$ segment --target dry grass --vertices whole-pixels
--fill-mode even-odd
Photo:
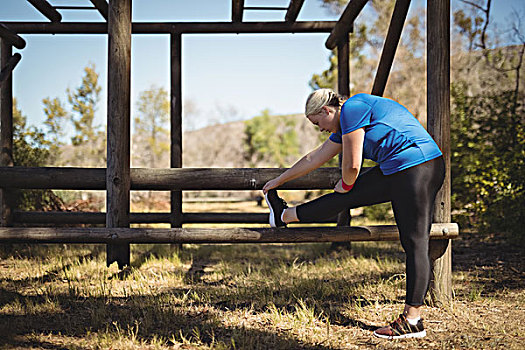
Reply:
[[[473,234],[464,234],[454,244],[454,277],[455,299],[444,308],[425,307],[424,316],[429,335],[421,340],[386,341],[374,338],[371,331],[391,320],[401,311],[404,295],[404,257],[398,243],[354,243],[352,251],[332,251],[329,244],[265,245],[186,245],[183,251],[177,252],[167,245],[133,245],[132,250],[132,267],[124,273],[117,271],[116,265],[105,268],[105,246],[8,246],[0,255],[0,348],[7,349],[358,349],[525,349],[523,332],[525,317],[525,270],[521,250],[496,237],[481,238]]]

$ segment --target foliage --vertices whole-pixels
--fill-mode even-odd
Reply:
[[[455,84],[452,89],[453,105],[451,120],[451,150],[452,194],[453,208],[461,214],[456,219],[465,222],[465,218],[470,218],[471,222],[487,230],[504,231],[524,236],[522,229],[525,225],[525,115],[523,106],[516,97],[516,91],[506,91],[482,94],[471,97],[467,96],[465,84]]]
[[[388,203],[384,203],[363,207],[363,216],[370,220],[383,222],[384,221],[390,220],[393,218],[392,207],[390,202],[386,202]]]
[[[409,107],[412,113],[417,116],[423,115],[426,109],[425,90],[425,78],[426,70],[423,58],[425,52],[424,21],[424,11],[420,8],[416,8],[411,12],[411,16],[406,19],[402,37],[396,52],[396,56],[384,95],[392,98]],[[349,60],[351,69],[350,80],[350,95],[360,92],[371,92],[380,55],[390,22],[396,0],[376,0],[368,3],[354,24],[354,32],[349,34]],[[337,90],[337,76],[338,72],[336,50],[329,57],[329,67],[320,73],[313,74],[309,84],[313,89],[324,88],[330,88]],[[342,0],[323,0],[324,5],[335,12],[341,12],[348,1]],[[424,93],[413,93],[419,91]]]
[[[153,87],[140,93],[138,103],[137,101],[138,113],[134,119],[134,143],[137,143],[134,154],[139,161],[152,168],[160,166],[160,160],[161,156],[169,151],[169,127],[170,105],[167,91],[162,88]]]
[[[271,116],[268,110],[264,110],[261,115],[253,118],[245,122],[244,137],[244,156],[251,166],[255,166],[261,163],[268,165],[281,167],[288,166],[293,159],[298,156],[299,151],[299,147],[297,135],[295,131],[295,122],[292,118]]]
[[[42,131],[33,126],[27,126],[27,118],[22,113],[22,111],[18,108],[16,99],[13,99],[13,158],[14,166],[22,166],[26,167],[39,166],[45,166],[50,156],[50,150],[49,152],[50,143],[46,140],[45,135]],[[13,192],[13,207],[20,210],[42,210],[45,208],[55,208],[60,205],[60,199],[54,195],[52,191],[48,190],[17,190]]]
[[[50,99],[50,97],[43,99],[44,109],[44,113],[46,116],[46,120],[44,124],[47,128],[46,136],[50,143],[49,150],[50,151],[49,160],[49,164],[59,165],[61,158],[61,147],[64,146],[64,142],[62,141],[65,137],[64,125],[71,117],[58,98]]]
[[[84,74],[80,86],[73,90],[67,89],[68,101],[71,105],[72,111],[70,118],[74,128],[74,134],[71,139],[72,144],[74,147],[74,157],[70,163],[81,163],[85,166],[99,166],[105,164],[105,154],[106,150],[105,143],[105,133],[100,126],[94,125],[94,119],[95,113],[99,99],[101,88],[98,83],[98,75],[93,64],[84,68]]]

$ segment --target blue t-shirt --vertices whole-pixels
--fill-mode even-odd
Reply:
[[[341,131],[332,134],[329,139],[337,143],[342,143],[342,135],[364,127],[365,135],[363,149],[363,157],[378,163],[384,175],[389,175],[438,157],[443,155],[436,143],[419,122],[404,106],[390,99],[367,94],[358,94],[353,96],[344,103],[341,109],[340,121]]]

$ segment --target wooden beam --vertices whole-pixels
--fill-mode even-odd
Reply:
[[[376,74],[372,90],[372,94],[378,96],[383,96],[395,55],[400,39],[403,27],[406,19],[410,4],[410,0],[397,0],[393,11],[391,20],[387,35],[384,44],[382,53]]]
[[[152,169],[132,168],[131,173],[131,190],[259,190],[268,181],[282,173],[287,168],[194,168]],[[75,168],[61,167],[57,168],[45,167],[0,167],[0,183],[4,186],[10,188],[37,189],[92,190],[106,190],[106,170],[102,168]],[[340,178],[340,170],[336,168],[319,168],[305,176],[291,181],[283,185],[279,189],[332,189]]]
[[[8,78],[12,76],[12,72],[21,59],[21,56],[18,52],[10,57],[5,65],[5,67],[2,63],[0,74],[0,84],[7,80]]]
[[[244,0],[232,0],[232,22],[237,23],[238,23],[242,22],[243,18],[244,2]]]
[[[0,37],[17,48],[21,49],[25,48],[26,44],[25,40],[18,35],[3,24],[0,24]]]
[[[100,13],[107,22],[108,19],[108,4],[106,0],[90,0],[91,2]]]
[[[337,88],[338,94],[346,98],[350,97],[350,90],[349,79],[350,75],[349,52],[349,47],[348,34],[345,40],[340,41],[337,46],[338,73],[337,80]],[[352,215],[349,209],[339,213],[337,220],[337,226],[347,227],[351,225]],[[332,249],[344,249],[351,250],[351,243],[349,242],[338,243],[334,242],[332,245]],[[339,156],[339,168],[342,164],[342,152]]]
[[[106,223],[106,213],[88,212],[33,212],[15,211],[13,214],[13,224],[36,225],[82,225],[80,224],[103,225]],[[184,213],[182,216],[182,223],[205,223],[209,224],[220,223],[264,224],[268,223],[268,213],[226,213],[214,212],[212,213]],[[172,222],[172,213],[130,213],[130,223],[135,224],[157,224],[162,223],[167,224]],[[330,219],[317,221],[317,223],[336,223],[335,217]]]
[[[271,228],[194,228],[188,229],[182,228],[160,229],[136,228],[0,228],[0,243],[97,243],[108,244],[116,242],[125,244],[136,243],[274,243],[342,242],[355,241],[394,241],[399,240],[399,233],[396,225],[385,225],[381,226],[327,227]],[[438,239],[457,238],[459,230],[457,224],[451,223],[447,224],[433,224],[430,235],[430,239]]]
[[[328,49],[332,50],[336,47],[338,42],[345,40],[347,35],[352,29],[354,21],[362,10],[368,1],[369,0],[351,0],[348,4],[336,25],[330,34],[325,44]]]
[[[304,0],[291,0],[287,12],[285,16],[285,21],[291,23],[296,21],[299,13],[304,3]]]
[[[12,167],[14,163],[13,160],[13,89],[12,76],[10,73],[5,80],[0,86],[0,166],[5,167]],[[12,222],[12,190],[5,188],[0,188],[0,226],[11,226]],[[12,56],[12,48],[11,43],[4,39],[0,38],[0,67],[7,66]],[[0,180],[0,184],[5,185]]]
[[[108,53],[108,103],[107,126],[107,163],[106,182],[107,198],[106,203],[107,207],[106,224],[107,228],[124,228],[129,227],[130,197],[130,114],[131,48],[131,0],[111,0],[109,6],[108,33],[109,42]],[[107,249],[107,266],[116,261],[121,269],[130,263],[130,251],[129,244],[108,244]]]
[[[52,22],[59,22],[63,19],[62,18],[61,14],[50,4],[45,0],[27,0],[27,1]]]
[[[451,221],[451,189],[450,166],[450,0],[434,0],[428,2],[427,15],[427,129],[442,150],[446,168],[446,173],[444,183],[437,195],[434,210],[434,222],[441,223]],[[430,255],[433,260],[430,293],[433,301],[438,305],[446,304],[452,299],[451,258],[451,243],[448,239],[438,243],[430,242]]]
[[[346,98],[350,98],[350,75],[349,50],[349,46],[348,35],[347,39],[342,41],[338,43],[337,47],[338,49],[337,53],[338,65],[338,94]]]
[[[324,33],[331,32],[337,22],[333,21],[305,21],[292,23],[282,22],[242,22],[238,23],[222,22],[211,23],[209,22],[165,22],[161,23],[153,22],[137,22],[132,24],[132,34],[167,34],[171,33],[190,34],[223,34],[246,33]],[[94,22],[90,23],[79,22],[63,23],[33,22],[0,22],[8,27],[13,31],[20,34],[107,34],[108,30],[107,23]]]
[[[181,34],[171,34],[170,38],[171,56],[170,60],[171,72],[171,102],[170,100],[171,116],[171,168],[182,168],[182,79],[182,38]],[[182,227],[183,218],[182,209],[182,191],[171,191],[170,195],[171,203],[171,221],[172,227]]]

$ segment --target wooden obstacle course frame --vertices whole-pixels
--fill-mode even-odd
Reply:
[[[106,229],[55,229],[57,241],[74,233],[83,237],[92,233],[117,235],[114,239],[104,241],[108,246],[108,264],[116,260],[120,267],[129,263],[129,244],[131,236],[144,232],[153,243],[156,239],[174,242],[195,239],[204,232],[181,228],[187,217],[194,215],[194,220],[214,220],[203,213],[182,213],[182,190],[260,189],[266,179],[279,175],[282,169],[265,170],[213,169],[182,169],[181,39],[182,34],[244,33],[330,33],[325,45],[329,49],[338,48],[338,92],[344,96],[350,96],[349,79],[348,38],[354,22],[368,0],[351,0],[338,21],[296,22],[304,0],[291,0],[283,22],[243,22],[244,0],[232,0],[232,21],[212,23],[204,22],[131,22],[131,0],[90,0],[108,23],[61,23],[61,15],[46,0],[29,0],[33,5],[53,22],[2,22],[0,28],[6,30],[0,40],[2,53],[1,68],[13,62],[11,48],[13,41],[20,46],[26,44],[19,34],[107,34],[109,38],[108,115],[108,169],[34,168],[12,168],[12,78],[10,73],[0,90],[1,143],[0,158],[0,182],[4,188],[0,190],[1,217],[3,226],[13,225],[13,216],[23,217],[32,213],[12,213],[9,201],[9,192],[12,188],[85,189],[107,190],[108,211],[105,216]],[[129,95],[130,63],[131,59],[130,42],[132,34],[170,34],[171,84],[171,169],[129,169],[129,128],[130,116]],[[436,200],[435,222],[450,226],[450,198],[450,0],[434,0],[428,2],[427,17],[427,71],[428,129],[443,151],[447,172],[445,183]],[[129,228],[130,219],[134,214],[129,214],[129,190],[171,190],[171,212],[150,214],[143,220],[156,220],[169,214],[170,231],[138,231]],[[432,236],[430,248],[434,270],[432,295],[438,300],[445,301],[451,298],[450,279],[451,274],[450,251],[450,240],[456,232],[455,228],[451,234]],[[388,78],[410,0],[397,0],[376,76],[372,93],[382,95]],[[338,171],[320,169],[308,177],[291,182],[282,187],[291,189],[312,188],[331,188],[340,177]],[[311,236],[312,241],[337,240],[370,240],[371,235],[352,234],[363,230],[353,227],[316,228],[317,235]],[[54,230],[49,228],[17,228],[5,227],[0,229],[0,241],[6,242],[15,238],[11,234],[20,234],[18,241],[42,241],[42,232],[49,234]],[[229,229],[212,233],[226,235],[232,240],[238,239],[235,233],[243,237],[251,237],[257,233],[264,237],[274,234],[274,241],[287,229]],[[199,184],[197,174],[222,177],[223,185],[212,181],[214,188],[210,188],[210,178]],[[365,230],[385,230],[376,236],[397,239],[391,228],[366,228]],[[349,216],[337,220],[344,225],[350,221]],[[99,222],[101,213],[88,219]],[[292,228],[288,235],[305,231]],[[44,220],[50,219],[58,213],[50,213]],[[261,220],[260,215],[249,220]],[[30,234],[40,232],[40,238]],[[80,174],[83,182],[76,180]],[[229,181],[223,181],[226,173]]]

